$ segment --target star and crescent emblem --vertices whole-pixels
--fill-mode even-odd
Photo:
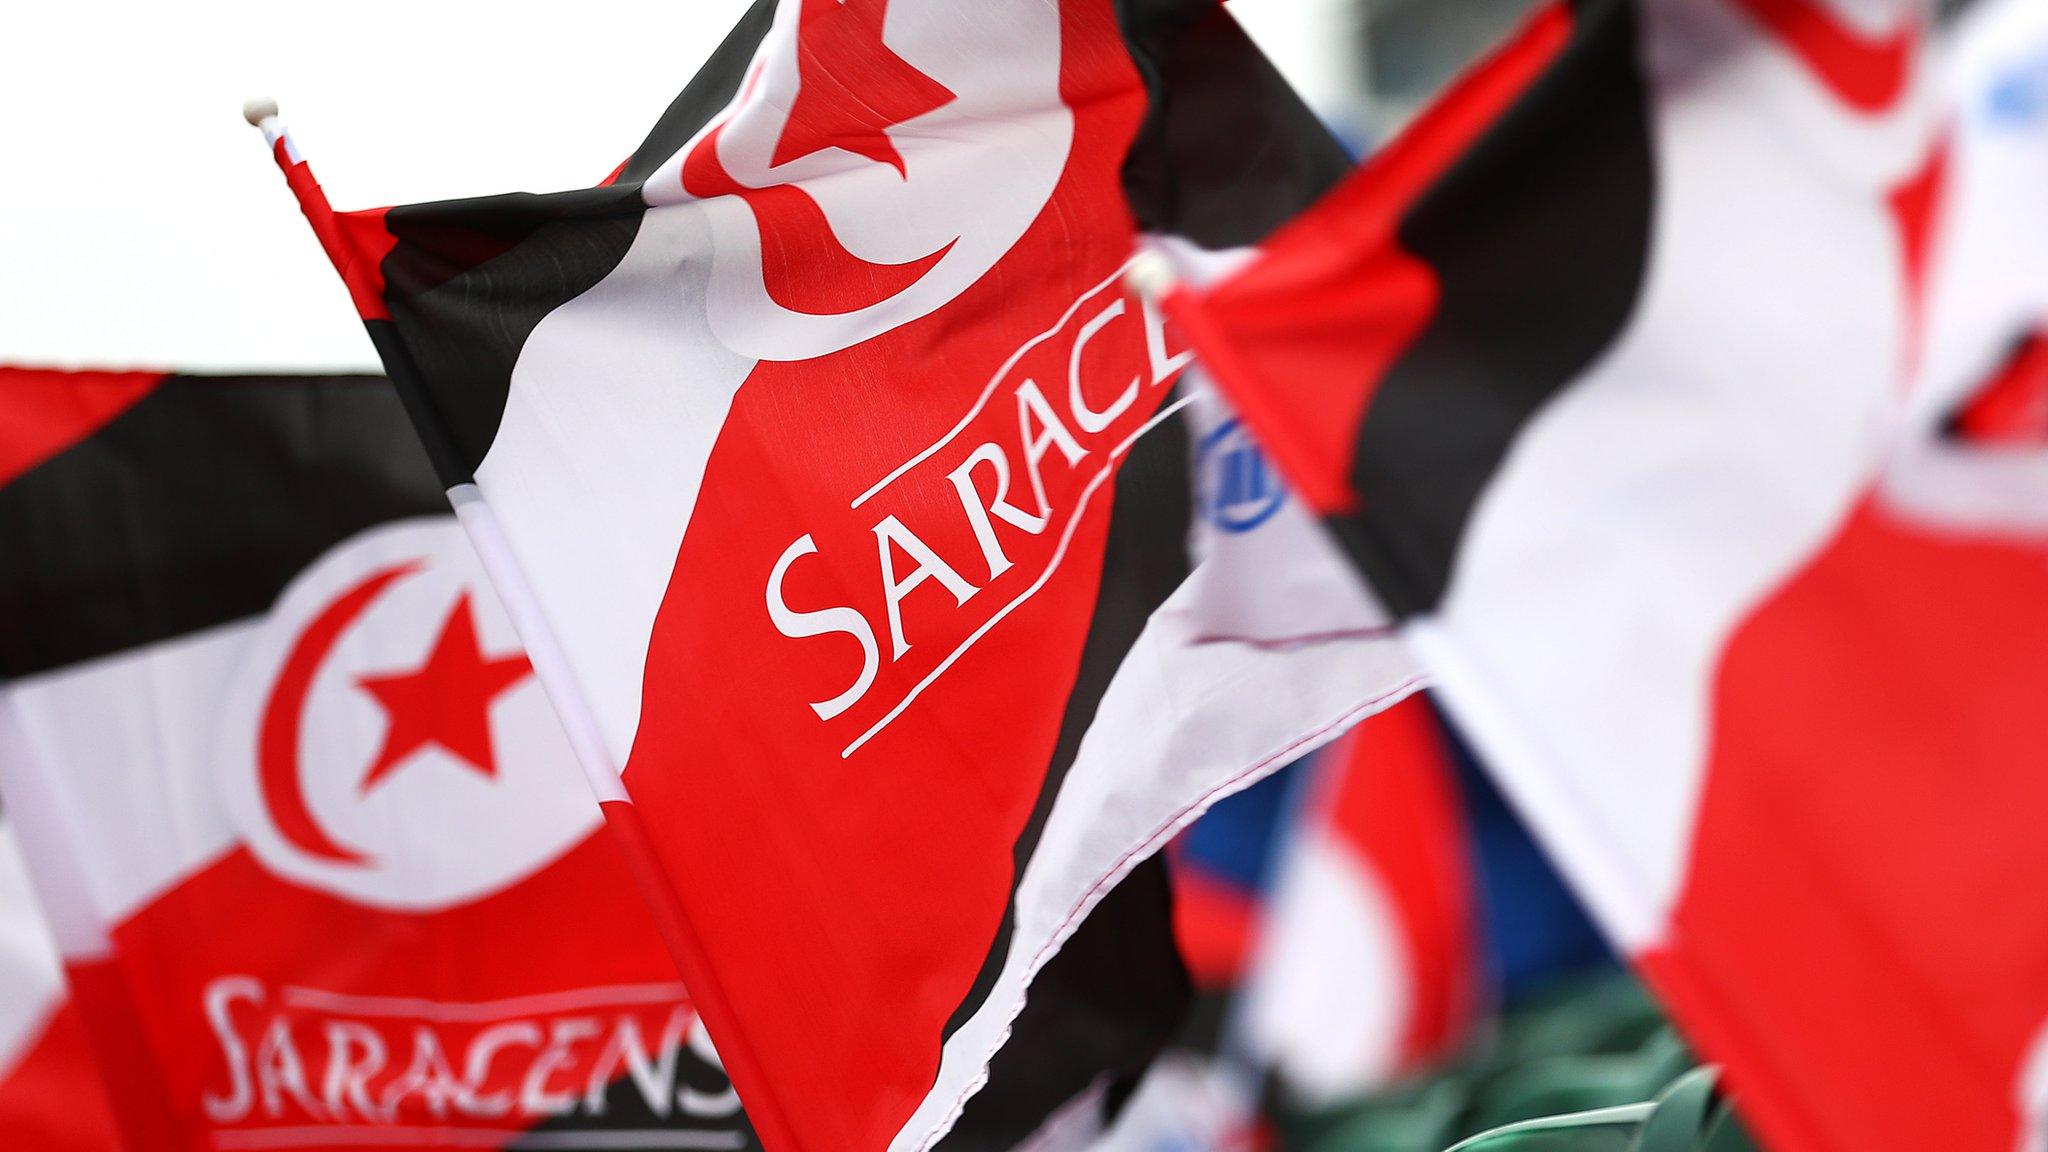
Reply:
[[[457,763],[489,780],[498,774],[490,729],[490,708],[498,698],[532,673],[524,653],[486,655],[479,643],[471,595],[465,591],[457,597],[423,661],[412,668],[356,675],[354,685],[381,706],[387,722],[381,746],[357,786],[366,794],[432,747],[442,749]],[[289,843],[312,857],[343,863],[363,863],[365,854],[334,839],[314,817],[305,797],[300,753],[304,712],[314,676],[347,630],[394,584],[421,569],[424,560],[387,566],[356,583],[315,616],[293,644],[264,712],[259,755],[264,798],[276,827]]]

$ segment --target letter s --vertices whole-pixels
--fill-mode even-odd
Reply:
[[[204,1013],[219,1044],[229,1070],[230,1088],[227,1094],[203,1093],[202,1103],[208,1118],[217,1123],[230,1123],[245,1118],[254,1103],[247,1049],[236,1032],[230,1014],[232,1002],[239,999],[260,1005],[264,998],[263,986],[255,979],[244,976],[231,976],[214,980],[204,991]]]
[[[812,611],[797,611],[788,607],[782,596],[782,585],[788,569],[795,559],[818,552],[813,536],[806,534],[785,550],[772,569],[766,589],[767,610],[777,630],[786,637],[803,638],[839,633],[851,635],[861,644],[863,658],[861,673],[851,687],[833,699],[809,704],[822,720],[829,720],[845,711],[861,698],[876,678],[879,664],[879,648],[872,628],[858,610],[848,606],[838,606]]]

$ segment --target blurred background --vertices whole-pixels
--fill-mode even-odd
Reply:
[[[0,23],[11,50],[0,74],[0,139],[10,160],[0,177],[0,361],[62,365],[175,366],[189,370],[372,368],[374,355],[239,108],[248,96],[274,95],[338,207],[360,207],[522,189],[541,191],[591,184],[612,169],[745,6],[744,0],[653,4],[628,0],[582,0],[577,20],[552,20],[514,8],[479,21],[475,4],[361,0],[342,6],[204,0],[176,5],[88,2],[12,6]],[[1231,8],[1316,108],[1361,152],[1383,138],[1530,6],[1529,0],[1235,0]]]
[[[92,2],[12,6],[0,23],[12,51],[0,75],[0,139],[10,160],[0,176],[0,361],[60,365],[174,366],[190,370],[373,368],[374,355],[239,107],[248,96],[274,95],[338,207],[358,207],[523,189],[541,191],[591,184],[612,169],[745,7],[744,0],[653,4],[628,0],[583,0],[574,21],[504,7],[481,21],[475,4],[358,0],[345,6],[199,0],[179,5]],[[1379,140],[1528,6],[1527,0],[1237,0],[1232,8],[1314,105],[1360,150]]]

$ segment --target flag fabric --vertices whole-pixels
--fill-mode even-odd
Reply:
[[[1920,408],[1947,412],[1953,436],[1976,443],[2024,447],[2048,442],[2048,220],[2039,209],[2038,197],[2048,188],[2048,10],[2026,0],[1988,0],[1962,11],[1948,31],[1941,60],[1942,84],[1952,106],[1951,176],[1932,276],[1927,361],[1916,400]]]
[[[386,379],[360,376],[222,377],[3,369],[0,378],[0,786],[72,981],[80,1026],[48,1040],[69,1055],[84,1038],[105,1074],[128,1146],[136,1150],[379,1147],[745,1148],[754,1145],[740,1105],[572,760],[564,737]]]
[[[1176,925],[1199,995],[1187,1029],[1151,1069],[1125,1112],[1095,1152],[1251,1149],[1274,1145],[1267,1118],[1274,1100],[1316,1108],[1347,1101],[1445,1058],[1472,1039],[1487,975],[1479,927],[1479,878],[1445,737],[1424,697],[1416,694],[1367,719],[1338,740],[1213,808],[1171,846]]]
[[[1180,950],[1199,993],[1220,1001],[1212,1015],[1220,1016],[1223,1004],[1236,994],[1255,952],[1281,841],[1288,833],[1288,812],[1297,804],[1308,762],[1346,743],[1341,739],[1303,761],[1298,761],[1216,804],[1169,845],[1166,853],[1173,882],[1175,931]]]
[[[1926,408],[1947,366],[1975,359],[1980,381],[2023,331],[1956,348],[1943,303],[1982,283],[1949,240],[1979,228],[1988,247],[2033,243],[2041,185],[2011,191],[2018,213],[1973,219],[1971,183],[1993,171],[1983,118],[1959,118],[1946,147],[1933,147],[1932,85],[1917,65],[1921,13],[1911,5],[1800,0],[1591,0],[1549,8],[1366,169],[1281,235],[1236,277],[1177,304],[1206,363],[1384,601],[1439,681],[1444,699],[1613,937],[1639,964],[1695,1041],[1726,1065],[1745,1112],[1771,1147],[1796,1152],[1876,1147],[2013,1148],[2048,1096],[2035,1037],[2048,1013],[2048,920],[2011,900],[2009,881],[2048,862],[2025,817],[2041,799],[2036,703],[2048,681],[2040,454],[1927,437]],[[2039,40],[2011,40],[1997,53],[2007,74],[2038,78]]]
[[[1248,1046],[1305,1103],[1324,1105],[1355,1097],[1452,1054],[1470,1039],[1487,990],[1474,855],[1447,741],[1426,699],[1418,694],[1371,718],[1319,754],[1319,774],[1288,839],[1258,945],[1244,1009]]]
[[[645,835],[643,862],[669,889],[664,923],[762,1140],[776,1152],[901,1152],[930,1146],[974,1095],[1041,970],[1107,890],[1213,801],[1413,690],[1409,659],[1381,638],[1351,635],[1290,647],[1203,638],[1186,614],[1189,440],[1169,398],[1187,358],[1174,333],[1122,280],[1140,228],[1223,246],[1251,244],[1342,174],[1346,158],[1217,4],[1200,1],[761,0],[609,182],[590,190],[334,214],[288,136],[265,119],[278,158],[402,390],[453,499],[478,538],[614,820]]]
[[[58,953],[40,914],[9,823],[0,814],[0,1145],[40,1152],[116,1152],[120,1145],[112,1114],[79,1019],[69,1005]]]

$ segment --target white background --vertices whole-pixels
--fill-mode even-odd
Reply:
[[[545,191],[595,184],[629,153],[746,5],[745,0],[581,1],[543,5],[390,0],[260,3],[232,0],[112,4],[70,0],[0,5],[0,266],[0,363],[205,370],[374,368],[376,357],[256,133],[239,115],[245,97],[272,95],[337,207],[355,208],[520,190]],[[1312,98],[1338,87],[1331,17],[1342,0],[1241,0],[1232,7]]]

